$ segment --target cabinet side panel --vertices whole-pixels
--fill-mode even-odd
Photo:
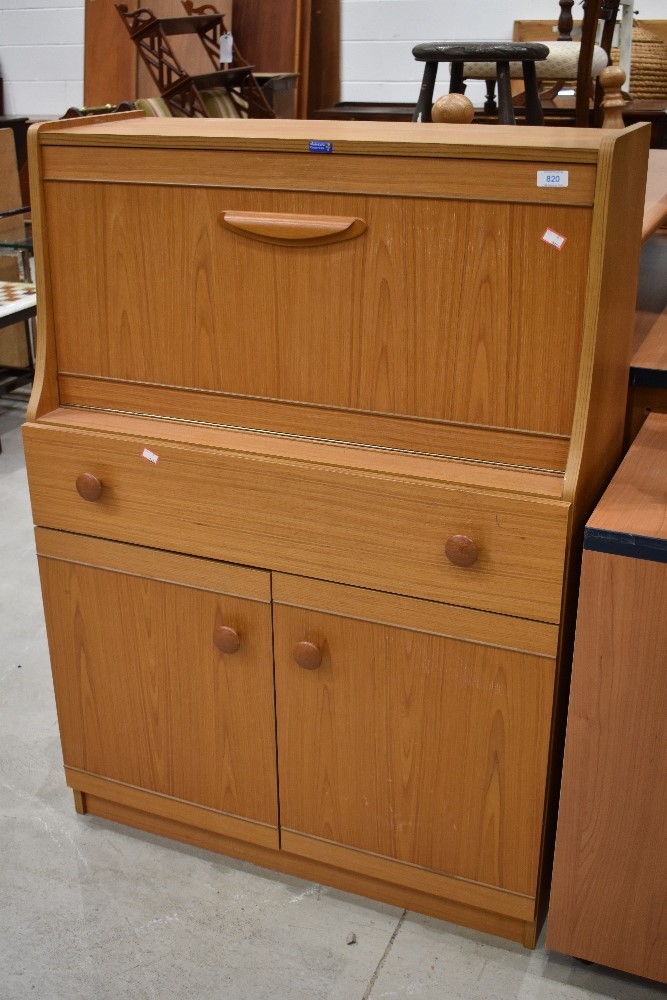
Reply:
[[[547,940],[550,948],[639,975],[667,982],[667,909],[664,902],[667,883],[667,753],[664,731],[667,703],[664,654],[667,647],[667,565],[587,550],[584,558]]]

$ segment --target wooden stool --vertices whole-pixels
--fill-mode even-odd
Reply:
[[[518,62],[522,64],[525,92],[526,124],[544,125],[544,119],[538,91],[535,62],[545,59],[549,52],[548,46],[540,43],[457,41],[448,42],[420,43],[412,49],[416,60],[426,62],[418,102],[413,115],[413,121],[430,122],[434,88],[439,62],[451,62],[450,93],[465,93],[463,69],[464,63],[482,63],[495,62],[498,87],[498,121],[502,124],[515,124],[510,79],[510,62]]]

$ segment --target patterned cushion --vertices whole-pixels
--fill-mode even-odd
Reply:
[[[247,103],[240,95],[236,95],[234,102],[225,88],[213,88],[200,92],[205,107],[211,117],[220,118],[247,118]],[[155,98],[140,98],[134,101],[136,109],[143,111],[147,116],[160,117],[183,116],[175,114],[171,111],[164,98],[157,97]],[[246,110],[242,114],[237,105]]]
[[[147,116],[156,117],[171,117],[172,113],[164,99],[160,97],[154,98],[139,98],[134,101],[136,109],[143,111]]]
[[[235,101],[232,100],[228,92],[225,88],[211,88],[213,89],[201,91],[201,97],[208,112],[211,117],[220,118],[247,118],[247,102],[237,93],[235,93]],[[245,109],[245,113],[240,113],[238,105]]]
[[[538,80],[557,81],[555,80],[576,81],[580,47],[579,42],[544,42],[550,51],[546,59],[535,62],[536,73]],[[464,78],[475,79],[495,79],[497,75],[495,63],[464,63]],[[607,55],[601,47],[594,46],[591,76],[595,79],[608,64]],[[510,66],[511,78],[523,78],[522,64],[512,62]]]

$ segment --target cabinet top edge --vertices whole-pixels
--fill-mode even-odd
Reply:
[[[506,159],[543,159],[547,155],[569,162],[596,163],[602,146],[613,133],[592,129],[466,125],[454,126],[432,124],[298,120],[144,118],[133,115],[126,120],[120,115],[111,121],[82,124],[81,118],[69,128],[62,122],[39,125],[39,142],[43,145],[75,145],[223,149],[242,149],[250,151],[286,151],[312,155],[359,154]]]

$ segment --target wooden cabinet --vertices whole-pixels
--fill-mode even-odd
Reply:
[[[39,368],[25,442],[67,776],[79,809],[533,944],[544,913],[560,736],[556,710],[566,678],[579,533],[621,451],[648,129],[621,132],[304,122],[156,121],[133,115],[41,126],[31,134],[42,336]],[[539,178],[554,167],[567,172],[567,187],[545,187]]]
[[[664,734],[667,693],[665,666],[667,632],[667,414],[650,414],[586,528],[579,608],[547,940],[547,945],[555,950],[667,983],[667,917],[664,904],[667,887],[667,799],[667,747]]]

